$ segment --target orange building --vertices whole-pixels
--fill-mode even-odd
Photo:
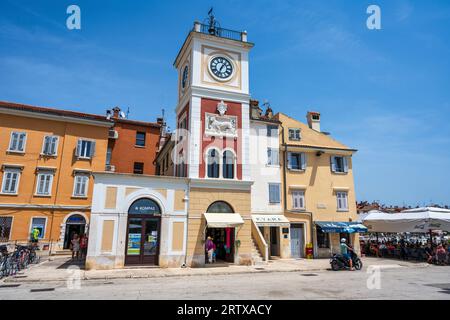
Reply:
[[[104,116],[95,115],[5,102],[0,103],[0,242],[27,242],[30,238],[31,229],[37,228],[40,232],[39,237],[44,250],[48,247],[53,252],[69,248],[69,240],[73,233],[84,233],[88,231],[89,225],[93,181],[92,172],[105,170],[109,128],[114,124]]]
[[[157,123],[137,121],[133,120],[125,119],[119,108],[115,107],[112,111],[111,119],[114,123],[114,127],[110,130],[108,147],[107,164],[107,171],[122,173],[127,173],[151,175],[155,175],[156,171],[154,162],[159,149],[162,126],[162,119],[158,119]]]

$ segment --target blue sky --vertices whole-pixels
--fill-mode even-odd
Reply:
[[[322,112],[322,130],[331,132],[335,138],[359,151],[354,157],[354,172],[358,200],[377,200],[389,204],[403,204],[450,203],[450,3],[446,0],[424,1],[393,0],[387,1],[342,0],[286,1],[226,1],[83,1],[39,1],[1,0],[0,8],[0,100],[12,101],[103,114],[105,109],[117,105],[131,110],[130,118],[154,121],[164,107],[170,120],[176,103],[177,74],[171,65],[194,20],[203,20],[210,6],[214,6],[217,17],[223,27],[248,31],[250,40],[256,44],[250,56],[251,91],[253,98],[269,100],[275,112],[280,111],[302,120],[309,109]],[[66,9],[71,3],[81,6],[82,31],[69,31],[66,27]],[[371,4],[379,4],[382,14],[382,30],[368,30],[366,26],[366,9]]]

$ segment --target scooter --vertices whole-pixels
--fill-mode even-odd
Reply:
[[[331,257],[330,262],[330,264],[333,271],[346,270],[350,270],[350,268],[349,261],[341,254],[335,254]],[[351,252],[352,261],[353,263],[353,267],[357,270],[361,270],[363,266],[363,264],[360,258],[353,252]]]

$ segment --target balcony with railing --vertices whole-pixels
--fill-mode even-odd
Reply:
[[[238,41],[247,42],[247,32],[245,31],[241,32],[223,28],[215,26],[211,28],[211,25],[203,24],[196,22],[195,21],[193,31],[205,34],[213,35],[214,36]]]

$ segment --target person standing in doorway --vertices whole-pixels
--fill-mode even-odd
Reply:
[[[213,255],[216,248],[216,247],[211,237],[209,235],[208,237],[205,245],[205,249],[207,253],[208,257],[208,263],[210,263],[210,265],[213,261]]]
[[[78,234],[75,233],[72,240],[71,239],[72,255],[72,260],[76,259],[75,258],[75,256],[77,260],[79,260],[80,246],[80,240]]]
[[[87,255],[88,237],[86,234],[82,234],[80,238],[80,245],[81,259],[85,259]]]

